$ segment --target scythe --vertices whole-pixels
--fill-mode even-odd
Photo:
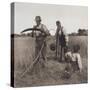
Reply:
[[[28,28],[20,32],[23,33],[29,31],[40,31],[42,33],[46,34],[43,30],[35,28]]]
[[[21,77],[23,77],[27,72],[33,68],[34,64],[36,64],[38,61],[39,56],[40,56],[44,46],[44,43],[43,43],[40,50],[38,54],[34,59],[32,64],[23,72],[22,71]],[[20,32],[23,33],[29,31],[40,31],[42,33],[46,34],[43,30],[35,28],[28,28]],[[44,39],[44,41],[45,41],[45,40]]]

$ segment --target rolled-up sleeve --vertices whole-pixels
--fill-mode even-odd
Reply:
[[[49,31],[45,25],[43,25],[43,29],[47,35],[49,35]]]

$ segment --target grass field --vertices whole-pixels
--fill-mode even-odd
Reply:
[[[53,85],[68,84],[72,84],[87,83],[87,77],[88,79],[87,74],[88,76],[87,69],[88,61],[87,63],[88,52],[87,54],[88,46],[87,47],[88,43],[88,37],[86,36],[69,36],[69,46],[71,47],[76,44],[79,44],[80,46],[80,54],[82,58],[83,69],[82,73],[73,73],[71,77],[69,79],[65,79],[61,78],[62,74],[63,71],[66,65],[66,63],[60,63],[58,62],[53,58],[47,61],[47,64],[45,68],[42,68],[42,67],[39,62],[36,66],[35,65],[33,70],[32,73],[28,72],[26,73],[24,77],[20,77],[25,70],[32,64],[34,58],[35,52],[35,39],[34,39],[30,37],[18,37],[14,38],[14,58],[15,62],[14,64],[15,68],[14,75],[15,80],[14,83],[15,87],[33,86],[37,86],[42,85],[40,86],[47,85]],[[55,51],[51,51],[49,47],[50,44],[54,42],[55,42],[55,38],[53,37],[48,37],[47,42],[48,46],[47,44],[47,57],[54,57],[55,55]]]

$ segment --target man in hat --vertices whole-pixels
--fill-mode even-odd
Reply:
[[[40,16],[36,16],[35,19],[36,25],[32,26],[34,27],[32,28],[39,29],[44,32],[34,31],[32,32],[35,34],[36,40],[36,44],[35,57],[36,55],[36,58],[39,53],[43,45],[43,48],[41,52],[41,56],[40,55],[38,59],[39,61],[40,57],[42,57],[42,58],[45,62],[47,60],[46,57],[46,41],[45,40],[46,38],[49,34],[49,32],[46,26],[40,22],[42,21]]]

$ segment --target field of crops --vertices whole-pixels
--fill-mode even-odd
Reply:
[[[51,59],[47,61],[47,65],[46,68],[43,68],[39,66],[41,65],[34,66],[36,70],[35,72],[31,74],[30,72],[27,72],[24,77],[20,77],[25,70],[32,64],[33,60],[35,57],[35,39],[34,39],[30,37],[15,37],[14,40],[14,64],[15,68],[14,75],[15,81],[14,83],[15,87],[26,86],[31,86],[48,85],[54,85],[58,84],[56,85],[63,84],[69,84],[86,83],[87,81],[87,67],[88,63],[87,60],[88,54],[87,52],[88,48],[87,44],[88,46],[88,37],[86,36],[69,36],[69,46],[72,48],[73,45],[78,44],[80,45],[80,54],[82,58],[83,70],[81,74],[77,73],[73,74],[68,80],[64,79],[61,78],[62,72],[64,70],[66,63],[60,63],[55,60],[54,59],[54,58]],[[47,38],[47,57],[54,57],[55,55],[55,51],[51,51],[49,47],[50,44],[55,42],[55,38],[50,36],[50,37]]]

